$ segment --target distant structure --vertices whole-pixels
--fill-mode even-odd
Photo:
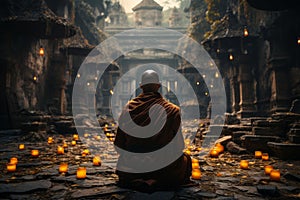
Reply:
[[[143,0],[142,2],[137,5],[132,9],[135,15],[135,23],[137,27],[150,27],[161,26],[162,24],[162,13],[163,7],[153,0]]]
[[[109,16],[108,20],[106,20],[107,26],[128,26],[128,20],[124,7],[120,5],[121,4],[117,1],[118,2],[113,3],[110,9]]]
[[[177,27],[181,25],[182,19],[182,15],[179,11],[178,8],[174,7],[172,10],[172,11],[169,18],[169,27]]]

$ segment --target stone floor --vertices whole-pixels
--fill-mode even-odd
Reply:
[[[200,180],[193,180],[198,184],[190,187],[184,187],[176,191],[160,191],[149,194],[139,192],[121,188],[116,186],[117,177],[114,172],[117,156],[112,144],[103,134],[95,133],[90,133],[93,137],[89,139],[80,138],[76,145],[72,147],[71,142],[73,138],[73,134],[48,134],[47,136],[54,138],[54,144],[48,144],[47,140],[43,141],[30,141],[18,131],[2,131],[0,135],[0,199],[111,199],[163,199],[227,199],[300,199],[300,161],[285,161],[272,157],[267,161],[263,161],[259,159],[255,159],[253,155],[248,154],[236,155],[231,154],[226,151],[217,158],[212,158],[208,157],[204,149],[200,150],[194,146],[190,147],[192,156],[200,161],[200,165],[202,176]],[[102,160],[102,166],[93,166],[92,161],[93,155],[82,156],[82,151],[89,146],[94,146],[97,145],[101,150],[100,156]],[[281,171],[281,181],[271,181],[269,177],[264,174],[264,165],[271,165]],[[12,156],[18,158],[17,170],[14,172],[7,172],[6,165]],[[76,179],[76,171],[79,166],[85,166],[87,170],[87,177],[84,179]],[[59,164],[66,161],[69,165],[69,169],[67,173],[62,174],[58,172]],[[63,155],[57,155],[57,146],[62,144],[67,141],[68,147]],[[186,123],[183,131],[187,134],[195,132],[195,126],[190,125],[194,123]],[[247,159],[249,162],[249,170],[240,169],[239,164],[241,159]],[[38,149],[40,153],[39,157],[33,157],[29,154],[31,149]],[[19,150],[17,146],[21,143],[25,144],[25,150]],[[79,142],[83,139],[85,143]],[[26,138],[22,142],[22,138]]]

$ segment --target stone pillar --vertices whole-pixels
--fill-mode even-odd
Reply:
[[[271,59],[269,63],[272,71],[271,74],[271,113],[282,112],[288,112],[291,106],[291,96],[289,73],[289,69],[287,65],[288,61],[288,57],[276,57],[272,59]]]
[[[238,78],[240,95],[240,104],[239,102],[240,109],[237,114],[239,118],[248,118],[254,116],[254,112],[256,111],[254,104],[254,99],[255,101],[254,94],[255,94],[252,73],[252,69],[253,65],[251,63],[251,58],[247,55],[240,55],[239,64],[240,62],[239,69],[239,74]]]
[[[231,65],[230,72],[230,87],[231,93],[232,109],[232,113],[235,114],[239,111],[240,108],[239,103],[240,99],[239,88],[239,84],[237,78],[237,72],[236,67],[232,66]]]
[[[104,114],[109,115],[110,113],[110,99],[111,95],[110,90],[112,86],[112,78],[109,72],[106,71],[103,76],[103,84],[101,88],[102,88],[103,100],[102,109],[102,113],[100,114]]]

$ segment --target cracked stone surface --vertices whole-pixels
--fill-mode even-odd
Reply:
[[[278,158],[270,156],[269,161],[264,161],[254,158],[254,155],[248,153],[234,154],[226,151],[217,158],[212,158],[207,155],[208,149],[200,149],[196,145],[190,147],[192,157],[199,160],[202,176],[200,180],[193,180],[196,184],[188,187],[186,186],[174,191],[159,191],[149,194],[127,189],[121,188],[116,185],[118,178],[115,173],[115,169],[117,158],[117,154],[113,149],[112,143],[102,135],[100,140],[93,139],[85,140],[86,143],[78,141],[77,146],[71,146],[73,134],[47,134],[46,138],[50,136],[54,138],[54,144],[49,144],[45,141],[30,142],[20,140],[21,134],[17,131],[10,131],[9,134],[2,131],[0,135],[1,144],[0,149],[0,193],[1,199],[132,199],[136,200],[141,199],[161,199],[165,200],[172,199],[222,199],[226,200],[235,199],[300,199],[300,161],[281,160]],[[93,155],[82,156],[82,151],[88,147],[89,143],[103,147],[106,150],[102,152],[100,156],[103,162],[101,166],[93,166],[92,161]],[[280,181],[272,181],[269,176],[264,173],[264,165],[271,165],[282,172]],[[187,134],[186,139],[198,129],[194,121],[183,123],[183,132]],[[13,172],[7,172],[6,165],[11,157],[18,157],[17,171]],[[76,171],[79,166],[85,166],[87,170],[87,177],[81,180],[76,178]],[[63,155],[57,155],[57,146],[62,144],[63,140],[68,143],[68,147]],[[69,164],[67,173],[60,174],[58,170],[60,162],[66,162]],[[246,170],[240,169],[239,164],[241,159],[249,161],[249,169]],[[34,159],[30,154],[30,150],[35,148],[40,150],[40,156]],[[18,143],[25,143],[25,150],[18,150]],[[90,131],[90,134],[104,134]]]

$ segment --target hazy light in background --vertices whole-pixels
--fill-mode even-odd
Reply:
[[[128,13],[133,13],[132,8],[142,1],[143,0],[121,0],[119,1],[121,5],[125,8],[125,12]],[[172,8],[175,6],[178,7],[179,5],[179,3],[174,0],[155,0],[157,3],[164,7],[164,10],[169,7]],[[168,7],[165,7],[165,2],[169,2],[169,3]]]

